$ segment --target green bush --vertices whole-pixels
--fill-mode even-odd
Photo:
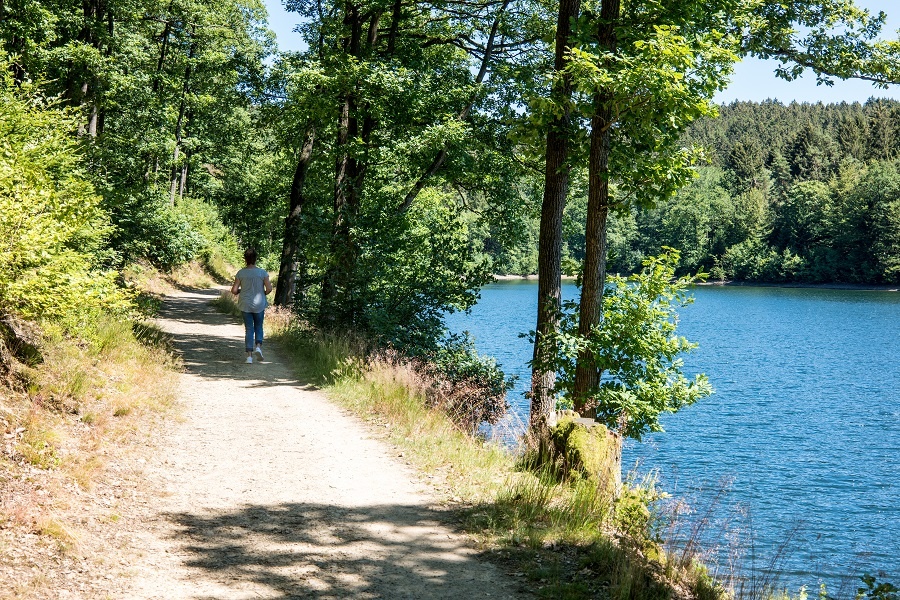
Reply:
[[[242,264],[242,250],[238,245],[236,238],[232,231],[223,224],[219,210],[211,203],[195,198],[185,197],[179,201],[175,208],[176,212],[186,219],[192,231],[198,235],[200,240],[199,256],[208,264],[217,256],[233,264]]]
[[[125,262],[129,262],[140,259],[146,259],[161,269],[169,270],[178,265],[197,258],[204,247],[204,239],[192,226],[189,218],[169,205],[167,200],[161,196],[143,197],[128,194],[120,195],[113,194],[108,200],[110,211],[117,227],[112,237],[112,244],[121,254]]]
[[[506,394],[515,381],[507,377],[493,358],[479,355],[476,350],[472,339],[467,335],[450,334],[441,341],[436,349],[425,354],[418,369],[447,389],[447,393],[440,396],[452,399],[449,406],[442,406],[446,411],[467,427],[474,428],[484,421],[496,425],[505,414],[508,408]]]
[[[554,348],[549,364],[540,366],[557,372],[556,391],[572,402],[582,400],[583,414],[593,409],[596,419],[624,436],[639,440],[647,433],[662,431],[660,416],[664,413],[672,413],[713,393],[705,375],[696,375],[692,380],[684,376],[682,355],[694,349],[696,344],[677,334],[677,309],[692,302],[687,289],[698,277],[674,277],[680,253],[668,247],[663,255],[646,259],[641,272],[628,278],[610,277],[604,294],[602,320],[585,336],[579,331],[579,305],[574,302],[563,303],[559,331],[543,339]],[[579,356],[590,356],[588,364],[602,375],[599,383],[582,398],[576,398],[575,377]]]
[[[115,285],[115,273],[102,271],[99,266],[104,256],[103,247],[111,229],[98,197],[84,170],[73,117],[40,94],[37,88],[27,83],[18,88],[10,80],[8,68],[0,62],[0,144],[0,246],[4,258],[0,265],[0,305],[28,319],[60,322],[69,329],[78,327],[101,311],[126,311],[130,309],[129,295]]]

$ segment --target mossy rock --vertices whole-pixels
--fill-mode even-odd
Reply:
[[[621,438],[600,423],[584,424],[575,417],[566,415],[550,428],[547,443],[542,450],[542,459],[554,465],[564,479],[586,478],[597,481],[599,487],[606,487],[615,497],[621,489]]]

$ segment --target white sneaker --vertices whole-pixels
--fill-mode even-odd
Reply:
[[[251,356],[247,356],[246,361],[244,361],[248,364],[252,364],[253,362],[252,354]]]
[[[262,351],[261,346],[256,346],[255,351],[259,361],[263,361],[263,355]]]

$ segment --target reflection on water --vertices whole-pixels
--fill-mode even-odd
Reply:
[[[754,538],[755,557],[746,552],[742,562],[746,567],[766,568],[771,553],[793,534],[782,570],[782,584],[795,588],[802,584],[814,586],[819,578],[836,590],[842,575],[884,571],[886,580],[900,583],[900,406],[900,293],[836,290],[733,287],[703,287],[695,290],[696,303],[682,311],[679,332],[701,346],[685,360],[687,374],[706,372],[717,392],[697,405],[662,420],[666,431],[626,447],[624,462],[643,472],[658,468],[663,488],[689,499],[701,513],[727,483],[727,499],[716,511],[718,527],[709,533],[709,543],[730,544],[720,533],[725,520],[748,548],[747,535]],[[481,300],[469,315],[451,314],[447,322],[453,331],[470,330],[480,351],[495,356],[507,372],[520,376],[511,398],[512,410],[525,422],[529,409],[523,393],[528,384],[531,347],[519,334],[533,329],[536,310],[536,283],[515,281],[485,286]],[[572,284],[564,285],[564,296],[574,298],[578,291]],[[856,581],[843,584],[848,596],[855,592]]]

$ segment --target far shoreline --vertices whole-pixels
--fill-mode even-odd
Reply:
[[[796,282],[790,283],[786,282],[778,283],[735,281],[708,281],[706,282],[699,282],[694,285],[703,286],[742,287],[762,287],[785,288],[818,289],[857,291],[872,291],[895,292],[900,291],[900,286],[896,285],[878,284],[865,284],[843,283],[836,282],[828,283],[806,283]]]
[[[536,274],[521,275],[511,274],[492,274],[494,281],[538,281],[538,275]],[[571,275],[561,275],[562,280],[569,280],[574,281],[578,277]]]
[[[696,286],[749,287],[788,288],[860,291],[900,292],[900,285],[877,284],[831,283],[789,283],[755,282],[726,280],[724,281],[717,281],[697,282]],[[535,274],[521,275],[499,274],[492,275],[494,282],[507,281],[536,281],[539,277]],[[575,276],[562,275],[562,280],[576,280]]]

